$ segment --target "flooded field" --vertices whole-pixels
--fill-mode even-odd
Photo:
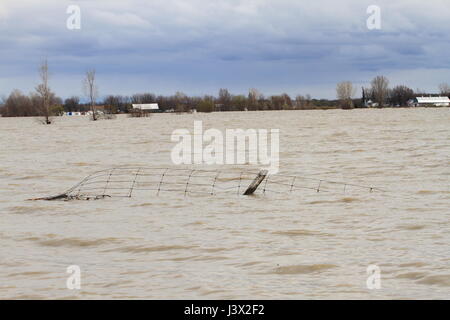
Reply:
[[[84,117],[62,117],[50,126],[40,125],[32,118],[0,118],[0,298],[135,299],[338,299],[415,299],[450,299],[450,108],[417,109],[392,109],[218,113],[206,114],[156,114],[150,118],[128,118],[120,115],[117,119],[93,122]],[[220,193],[213,196],[165,192],[126,198],[108,198],[92,201],[27,201],[27,199],[52,195],[67,190],[92,172],[119,166],[176,167],[171,160],[173,130],[185,128],[192,131],[194,120],[202,120],[204,128],[229,129],[233,128],[280,129],[280,174],[292,174],[382,188],[385,192],[363,192],[348,194],[339,191],[327,192],[313,191],[257,194],[248,198],[234,193]],[[66,268],[75,264],[81,268],[81,290],[68,290]],[[370,290],[367,286],[367,267],[377,265],[381,273],[381,288]],[[224,166],[201,166],[201,170],[218,169],[233,172],[260,169],[252,165]]]

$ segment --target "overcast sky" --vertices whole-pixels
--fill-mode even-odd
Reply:
[[[145,92],[169,94],[179,91],[194,95],[217,94],[219,88],[227,88],[235,94],[248,92],[248,88],[256,88],[268,95],[286,92],[291,95],[309,94],[317,98],[335,98],[335,83],[347,79],[358,86],[367,85],[375,75],[387,75],[392,85],[401,84],[435,93],[440,82],[450,82],[450,0],[444,0],[306,0],[73,0],[0,0],[0,96],[9,94],[15,87],[26,93],[31,92],[38,81],[37,71],[38,63],[47,56],[51,71],[51,87],[59,96],[82,95],[82,77],[86,69],[97,68],[100,95]],[[69,30],[65,24],[70,15],[66,13],[68,5],[78,5],[81,10],[81,30]],[[368,30],[366,22],[370,15],[366,12],[369,5],[378,5],[381,9],[381,30]]]

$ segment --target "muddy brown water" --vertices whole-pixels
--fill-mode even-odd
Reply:
[[[268,299],[333,299],[450,298],[450,108],[428,109],[408,109],[253,112],[176,115],[159,113],[150,118],[129,118],[121,116],[114,120],[92,122],[83,117],[62,117],[50,126],[41,125],[31,118],[0,119],[0,298],[36,298],[111,299],[118,298],[171,299],[255,298]],[[173,166],[170,155],[174,143],[169,139],[173,130],[181,128],[193,130],[193,120],[202,120],[204,128],[231,128],[280,129],[280,173],[293,173],[384,188],[385,194],[361,192],[350,196],[337,192],[306,192],[259,195],[248,197],[229,194],[190,196],[168,192],[159,195],[84,201],[25,201],[30,198],[51,195],[67,189],[94,171],[119,166]],[[77,264],[81,269],[81,290],[68,290],[66,268]],[[381,289],[369,290],[366,285],[368,265],[377,265],[381,271]],[[250,165],[215,167],[224,170],[256,169]]]

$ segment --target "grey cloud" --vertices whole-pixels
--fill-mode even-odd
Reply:
[[[366,9],[373,1],[342,1],[318,0],[314,2],[279,0],[205,0],[101,1],[61,1],[57,0],[31,1],[3,0],[0,6],[0,94],[6,94],[16,82],[11,82],[6,79],[21,77],[25,91],[30,88],[36,76],[36,65],[44,56],[48,57],[56,81],[62,88],[61,96],[70,94],[70,86],[61,85],[63,81],[70,82],[70,76],[80,75],[86,69],[95,66],[103,76],[103,92],[116,91],[116,84],[111,79],[119,74],[122,79],[126,78],[130,90],[147,86],[148,90],[175,91],[181,88],[196,93],[220,86],[233,86],[235,90],[245,91],[250,87],[259,87],[273,93],[284,91],[294,94],[313,89],[319,97],[333,95],[334,85],[339,80],[362,81],[384,71],[397,79],[407,78],[408,70],[440,69],[439,78],[429,75],[429,90],[434,89],[442,75],[442,70],[450,69],[447,54],[449,47],[448,1],[434,0],[424,3],[416,0],[376,1],[382,9],[382,30],[370,31],[366,28]],[[69,4],[79,4],[82,11],[82,29],[73,31],[65,29],[66,9]]]

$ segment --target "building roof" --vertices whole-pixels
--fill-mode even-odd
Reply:
[[[418,97],[416,98],[418,103],[431,103],[429,104],[438,103],[450,103],[450,101],[449,97],[444,96],[440,96],[438,97]]]
[[[149,104],[132,104],[132,105],[134,109],[147,110],[159,110],[159,107],[157,103],[153,103]]]

